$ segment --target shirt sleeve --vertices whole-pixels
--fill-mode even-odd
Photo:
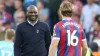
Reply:
[[[21,29],[18,25],[15,35],[14,46],[14,56],[21,56],[21,47],[22,37],[21,33],[22,35],[21,30]]]
[[[46,29],[47,29],[45,33],[45,41],[46,45],[44,46],[46,46],[47,54],[48,56],[49,48],[49,47],[51,43],[51,35],[49,26],[46,24]]]
[[[60,30],[59,26],[55,25],[53,31],[53,37],[58,38],[60,38]]]
[[[86,37],[84,31],[82,29],[82,41],[86,41]]]

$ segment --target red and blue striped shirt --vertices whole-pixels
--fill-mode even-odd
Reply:
[[[81,26],[72,20],[70,19],[65,19],[57,23],[54,27],[53,37],[58,38],[60,38],[59,44],[58,45],[57,52],[55,56],[81,56],[81,51],[82,41],[85,41],[86,40],[85,35]]]

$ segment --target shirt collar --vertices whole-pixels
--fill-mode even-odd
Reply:
[[[72,20],[71,17],[63,17],[62,20]]]
[[[36,24],[37,24],[38,20],[38,18],[35,23],[31,23],[27,18],[28,23],[33,26]]]

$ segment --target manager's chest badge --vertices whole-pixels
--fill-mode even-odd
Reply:
[[[39,30],[37,28],[36,33],[39,33]]]

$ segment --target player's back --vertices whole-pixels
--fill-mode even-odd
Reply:
[[[83,34],[84,36],[83,32],[82,27],[78,24],[72,20],[71,19],[69,20],[63,20],[56,24],[56,27],[57,25],[60,29],[60,42],[59,42],[57,54],[59,54],[56,56],[81,56],[81,52],[82,40],[84,40]]]
[[[1,41],[0,42],[0,56],[14,56],[13,45],[14,45],[13,42]]]

